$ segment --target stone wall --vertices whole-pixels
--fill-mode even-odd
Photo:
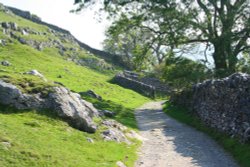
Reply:
[[[250,141],[250,75],[241,73],[237,73],[223,79],[209,80],[204,82],[193,86],[193,90],[187,90],[172,96],[171,101],[177,104],[185,107],[189,109],[195,114],[204,122],[211,127],[219,130],[228,134],[233,137],[238,137],[245,141]]]
[[[131,89],[146,96],[154,98],[155,96],[155,91],[153,87],[149,85],[147,85],[143,83],[136,81],[130,78],[125,77],[123,74],[117,74],[113,79],[112,81],[123,87]]]
[[[113,82],[124,87],[131,89],[151,98],[155,98],[156,95],[168,95],[170,92],[170,88],[169,86],[165,84],[160,82],[158,79],[149,77],[140,77],[137,73],[129,71],[125,71],[122,73],[117,74],[113,79]]]

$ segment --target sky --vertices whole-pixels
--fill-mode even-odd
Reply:
[[[99,22],[95,15],[95,9],[90,9],[86,10],[78,14],[74,13],[69,12],[76,7],[73,4],[74,0],[0,0],[0,3],[3,3],[5,5],[18,8],[19,9],[29,11],[33,14],[35,14],[40,17],[44,21],[53,24],[70,31],[75,37],[86,44],[90,46],[98,49],[102,49],[101,43],[105,38],[104,33],[109,24],[109,22],[105,20]]]

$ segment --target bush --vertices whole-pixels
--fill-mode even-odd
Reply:
[[[172,87],[177,89],[181,89],[185,87],[189,87],[194,84],[202,81],[212,76],[212,73],[210,69],[209,69],[204,65],[198,62],[196,62],[187,58],[181,57],[171,57],[167,59],[165,63],[160,65],[155,68],[155,73],[159,76]]]

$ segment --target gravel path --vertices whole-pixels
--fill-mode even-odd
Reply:
[[[143,144],[139,153],[139,158],[135,166],[138,167],[238,167],[232,158],[219,146],[212,140],[208,136],[172,119],[162,112],[162,102],[151,102],[144,105],[136,111],[136,117],[140,131],[141,136],[144,138]]]

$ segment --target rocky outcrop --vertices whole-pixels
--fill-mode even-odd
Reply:
[[[43,108],[43,107],[45,104],[45,100],[39,97],[41,96],[37,94],[35,95],[31,95],[23,93],[22,93],[20,89],[19,89],[15,86],[9,83],[4,82],[0,80],[0,104],[7,105],[9,105],[18,109],[34,109],[32,108],[38,109]]]
[[[87,90],[89,91],[83,92],[78,93],[83,96],[89,96],[96,99],[101,100],[102,100],[102,97],[92,90]]]
[[[55,112],[58,116],[66,121],[71,125],[77,129],[92,133],[96,131],[96,126],[92,119],[94,117],[98,117],[99,113],[98,113],[97,109],[94,108],[92,104],[82,99],[79,94],[74,93],[63,87],[53,87],[46,97],[45,97],[40,94],[28,94],[24,93],[19,89],[15,86],[9,83],[4,82],[0,80],[0,104],[6,105],[14,107],[18,109],[35,109],[40,110],[47,109]]]
[[[100,110],[99,113],[100,111],[100,116],[104,116],[109,117],[111,118],[115,116],[115,112],[114,112],[107,110]]]
[[[131,144],[131,141],[128,139],[133,139],[142,140],[142,137],[134,131],[130,130],[128,130],[128,128],[114,120],[104,120],[102,123],[103,126],[107,128],[107,129],[102,132],[101,134],[104,140],[107,141],[114,141],[119,143],[124,142],[128,144]]]
[[[183,106],[187,107],[203,121],[211,127],[215,128],[232,136],[239,137],[244,141],[250,141],[250,75],[241,73],[237,73],[223,79],[209,80],[199,84],[195,85],[192,90],[185,91],[177,95],[173,96],[171,100],[176,103]]]
[[[130,69],[130,67],[126,65],[121,56],[119,55],[110,54],[110,53],[96,49],[93,48],[83,43],[77,39],[67,30],[61,28],[57,26],[44,22],[37,16],[27,11],[23,11],[12,7],[5,7],[2,5],[1,5],[6,11],[10,11],[16,15],[17,15],[24,18],[36,23],[47,26],[48,27],[53,31],[57,32],[61,34],[64,34],[64,37],[68,37],[73,39],[73,41],[77,43],[81,47],[93,54],[103,59],[108,62],[118,66],[123,67],[127,69]]]
[[[37,76],[41,78],[45,78],[44,77],[41,73],[34,69],[34,70],[29,71],[23,74],[27,74]]]
[[[52,93],[49,93],[48,98],[48,102],[51,110],[55,111],[59,117],[63,118],[66,120],[68,120],[71,125],[80,130],[86,131],[89,132],[95,132],[97,126],[93,123],[92,118],[94,117],[98,117],[98,110],[94,108],[92,104],[82,99],[80,95],[79,94],[70,92],[69,90],[63,87],[55,87]]]
[[[82,58],[75,61],[74,59],[74,61],[78,64],[84,66],[88,66],[92,68],[93,69],[100,70],[98,69],[110,70],[114,70],[114,67],[106,62],[105,60],[101,58],[91,57],[85,57],[87,58]]]
[[[66,30],[51,24],[44,22],[37,16],[27,11],[23,11],[15,8],[10,7],[6,7],[0,3],[0,10],[8,14],[14,15],[14,14],[22,17],[36,23],[47,26],[48,30],[45,32],[39,32],[28,27],[17,26],[17,23],[11,22],[4,22],[0,23],[0,24],[3,29],[3,33],[8,36],[19,41],[22,44],[30,46],[37,50],[42,51],[46,48],[52,47],[56,47],[58,49],[58,53],[63,56],[68,58],[68,60],[72,61],[78,64],[83,66],[87,66],[93,68],[97,70],[114,70],[113,65],[117,65],[121,67],[127,68],[120,55],[114,55],[101,50],[95,49],[83,43],[74,37],[70,32]],[[78,53],[79,55],[78,48],[84,49],[90,53],[96,55],[91,57],[85,57],[79,58]],[[40,36],[42,40],[35,40],[28,37],[31,34]],[[50,39],[52,38],[46,39],[49,33],[50,34],[56,37],[60,40]],[[67,42],[75,47],[69,48],[63,44]],[[5,41],[0,40],[0,44],[4,46],[7,45]]]
[[[1,62],[1,65],[6,66],[11,66],[11,63],[9,61],[5,60]]]
[[[168,85],[161,82],[158,79],[149,77],[140,77],[137,73],[129,71],[123,71],[125,72],[119,73],[114,77],[112,81],[115,83],[116,83],[121,86],[131,89],[140,93],[146,96],[153,98],[157,95],[166,95],[170,93],[170,88]]]
[[[117,164],[116,165],[119,167],[126,167],[126,166],[123,162],[119,161],[115,163]]]

